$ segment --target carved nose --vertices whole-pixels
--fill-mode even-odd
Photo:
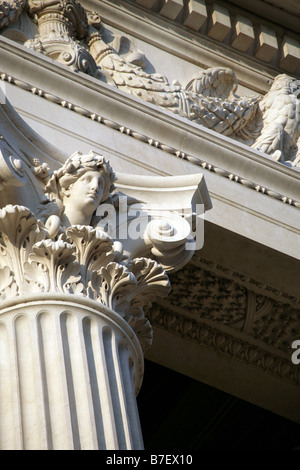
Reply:
[[[98,185],[96,181],[92,181],[90,188],[95,191],[97,191],[98,187]]]

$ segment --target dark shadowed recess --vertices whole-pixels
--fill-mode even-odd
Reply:
[[[300,425],[214,388],[154,363],[146,360],[144,381],[137,399],[144,441],[145,450],[175,451],[216,450],[300,450]]]

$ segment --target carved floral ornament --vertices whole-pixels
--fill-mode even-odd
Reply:
[[[134,58],[123,59],[114,48],[105,41],[105,29],[98,14],[88,12],[75,0],[6,0],[0,6],[0,28],[5,35],[12,25],[22,31],[22,21],[15,22],[27,13],[36,24],[31,33],[24,33],[24,45],[48,56],[70,67],[75,71],[82,71],[110,84],[143,100],[162,107],[194,122],[227,136],[231,137],[273,157],[277,161],[292,167],[300,167],[300,122],[299,81],[283,73],[275,78],[270,90],[265,96],[241,97],[236,95],[238,83],[234,72],[228,68],[218,67],[199,72],[185,87],[177,82],[169,83],[168,79],[158,73],[146,73],[143,68],[143,62]]]

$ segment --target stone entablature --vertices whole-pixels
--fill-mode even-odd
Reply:
[[[173,21],[178,24],[209,39],[230,47],[234,50],[273,66],[289,73],[300,73],[300,50],[299,35],[294,32],[267,22],[243,9],[242,3],[235,6],[208,0],[167,0],[161,3],[154,0],[133,0],[125,3],[135,4],[153,12],[163,18]]]
[[[217,174],[228,179],[234,183],[238,183],[249,188],[289,205],[300,208],[300,200],[290,197],[289,193],[283,194],[280,193],[272,187],[268,187],[255,181],[251,181],[242,176],[224,168],[221,168],[207,160],[207,161],[193,155],[188,154],[165,143],[155,139],[150,135],[144,135],[135,130],[125,126],[119,122],[113,121],[90,110],[83,108],[75,103],[70,102],[58,96],[53,95],[44,90],[38,88],[4,73],[1,73],[0,78],[4,83],[7,82],[29,92],[39,96],[44,99],[70,110],[80,115],[93,120],[107,127],[153,147],[157,148],[180,159],[185,160],[204,169]],[[39,163],[34,171],[41,172],[42,170]]]
[[[253,149],[203,127],[195,125],[177,115],[164,112],[157,113],[157,109],[149,104],[109,86],[102,82],[96,82],[87,75],[78,75],[74,83],[74,72],[48,60],[43,56],[32,56],[31,52],[3,38],[0,54],[10,59],[6,62],[9,69],[17,71],[21,66],[23,75],[18,78],[2,73],[2,78],[11,92],[11,100],[20,95],[21,102],[29,100],[31,95],[35,95],[34,100],[41,100],[41,106],[46,107],[48,101],[54,114],[57,105],[57,116],[64,114],[67,123],[72,112],[79,126],[85,128],[92,140],[100,133],[110,139],[109,142],[127,142],[131,149],[130,157],[141,164],[141,155],[144,155],[148,171],[163,175],[167,163],[185,173],[197,173],[200,169],[204,172],[212,190],[219,200],[218,192],[224,188],[225,201],[228,197],[227,188],[232,194],[233,202],[228,207],[231,214],[233,207],[241,209],[243,214],[251,217],[252,212],[246,208],[257,200],[256,214],[260,217],[255,217],[250,223],[262,224],[262,228],[251,235],[260,242],[269,244],[276,249],[282,250],[293,257],[297,256],[292,239],[298,232],[298,216],[290,218],[289,214],[297,207],[300,199],[299,188],[299,173],[274,161],[271,157],[267,158]],[[209,219],[218,224],[229,223],[231,228],[236,226],[239,233],[249,236],[247,226],[238,224],[239,214],[233,213],[223,221],[224,210],[219,214],[215,209],[209,213]],[[31,58],[39,59],[32,62],[34,77],[24,65]],[[276,208],[279,201],[287,206],[283,212]],[[236,198],[235,190],[245,195],[246,199]],[[64,90],[63,97],[57,96],[57,87]],[[286,233],[286,229],[290,224],[293,219],[293,230]],[[290,241],[283,245],[281,240],[287,236]],[[57,155],[62,163],[64,158],[59,151]],[[7,54],[12,47],[15,51],[14,55]],[[88,131],[90,120],[94,132]],[[21,122],[17,119],[17,128],[22,128]],[[149,135],[149,119],[151,119],[151,135]],[[45,90],[47,76],[51,78]],[[2,109],[7,113],[10,108],[7,106]],[[47,139],[47,129],[42,135]],[[26,128],[25,132],[31,134],[31,130]],[[260,200],[261,196],[266,199],[265,203]],[[29,76],[31,83],[24,81]],[[47,112],[42,119],[48,119]],[[30,137],[36,143],[36,136]],[[26,152],[30,154],[30,147]],[[89,143],[87,149],[91,148]]]

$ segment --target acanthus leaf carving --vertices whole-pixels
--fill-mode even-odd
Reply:
[[[170,291],[170,285],[169,280],[160,264],[151,259],[143,258],[138,258],[133,260],[129,263],[128,267],[135,277],[137,281],[137,285],[130,295],[131,303],[133,310],[152,301],[152,298],[160,292]]]
[[[13,274],[12,274],[10,269],[8,266],[4,266],[4,267],[0,269],[0,299],[2,300],[6,300],[4,299],[14,297],[17,295],[17,291],[18,291],[16,282],[14,280]]]
[[[103,266],[97,273],[97,275],[94,275],[93,282],[91,285],[98,293],[101,303],[118,312],[123,318],[130,304],[128,298],[132,289],[136,286],[136,279],[129,271],[126,266],[111,261],[107,266]]]
[[[87,274],[89,271],[99,270],[103,266],[107,265],[109,262],[114,260],[114,256],[113,243],[111,239],[104,231],[85,226],[72,226],[67,229],[66,234],[68,238],[76,250],[76,254],[78,261]],[[86,274],[81,273],[82,277]]]
[[[18,286],[20,286],[22,278],[21,264],[25,262],[27,257],[27,252],[25,248],[26,244],[26,240],[31,232],[36,230],[38,225],[34,216],[30,210],[22,206],[9,205],[0,210],[0,262],[2,266],[8,266],[14,274]]]
[[[80,280],[79,271],[79,264],[75,262],[74,248],[69,244],[61,240],[55,241],[48,239],[36,243],[33,247],[33,253],[30,253],[29,258],[32,263],[25,263],[24,268],[24,276],[26,280],[35,281],[35,285],[42,285],[44,292],[54,291],[61,292],[66,292],[70,291],[70,287]],[[41,277],[40,276],[42,272],[43,274],[42,278],[44,282],[40,281]]]
[[[129,266],[113,261],[114,257],[113,243],[108,235],[90,226],[70,226],[65,233],[60,235],[54,239],[50,238],[46,230],[42,228],[37,220],[30,210],[24,207],[10,205],[1,209],[0,216],[0,256],[2,268],[0,270],[0,297],[2,301],[25,295],[37,293],[52,293],[73,294],[88,297],[104,305],[120,314],[131,326],[138,336],[141,335],[141,342],[143,349],[147,349],[151,344],[152,336],[150,323],[144,316],[143,308],[153,296],[166,296],[169,291],[169,284],[168,277],[160,265],[154,261],[142,258],[132,261]]]
[[[144,317],[139,317],[132,315],[128,315],[127,314],[126,319],[127,322],[136,333],[138,337],[141,344],[143,350],[149,349],[148,348],[150,343],[151,344],[152,344],[153,336],[153,331],[152,326],[148,318]]]

